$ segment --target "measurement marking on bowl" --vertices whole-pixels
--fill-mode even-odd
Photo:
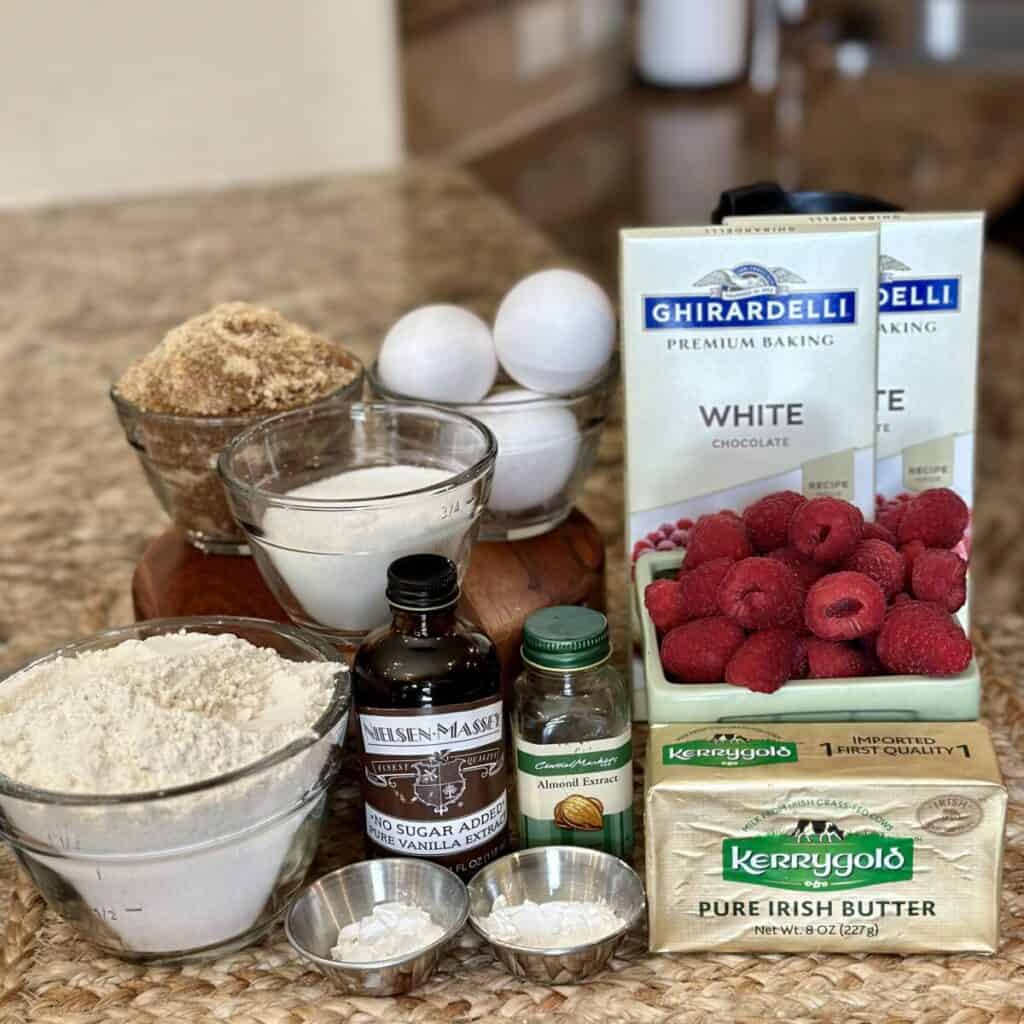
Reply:
[[[142,912],[143,908],[141,906],[137,907],[125,907],[124,910],[129,913]]]

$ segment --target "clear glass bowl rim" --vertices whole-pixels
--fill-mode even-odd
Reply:
[[[347,349],[342,350],[351,362],[357,376],[351,381],[309,402],[281,412],[268,414],[261,412],[236,414],[224,416],[208,416],[189,414],[177,414],[149,411],[131,402],[120,393],[115,382],[109,388],[109,397],[120,413],[155,423],[192,427],[205,426],[243,429],[268,417],[309,409],[329,402],[333,402],[350,394],[360,394],[366,377],[366,369],[362,361]]]
[[[494,401],[460,402],[433,401],[417,398],[388,388],[381,382],[378,372],[378,360],[374,360],[366,369],[365,374],[372,391],[391,403],[417,403],[430,405],[471,416],[475,410],[494,412],[495,410],[540,408],[550,406],[564,407],[573,405],[611,390],[619,377],[620,367],[620,355],[615,351],[602,375],[588,387],[565,395],[547,395],[538,393],[536,398],[518,401]]]
[[[263,420],[238,435],[223,449],[218,458],[218,472],[225,487],[249,502],[255,498],[272,507],[314,511],[373,510],[422,496],[443,494],[483,476],[493,467],[497,456],[497,441],[490,429],[477,419],[453,409],[446,409],[432,403],[378,402],[325,403],[280,413]],[[435,419],[440,417],[467,425],[479,433],[486,446],[484,454],[469,467],[439,483],[408,491],[392,493],[375,498],[294,498],[242,481],[229,468],[235,451],[264,435],[270,435],[281,423],[317,418],[344,410],[350,415],[368,410],[381,414],[410,413],[427,414]]]
[[[234,770],[196,782],[162,789],[121,794],[80,794],[46,790],[19,783],[0,772],[0,795],[40,804],[85,807],[105,807],[147,803],[208,791],[260,773],[291,759],[319,742],[338,724],[350,708],[351,686],[348,666],[336,648],[307,631],[298,627],[252,617],[228,616],[191,616],[143,620],[133,624],[97,632],[86,638],[62,645],[29,661],[0,678],[0,686],[21,673],[44,663],[93,648],[100,642],[105,647],[117,642],[135,638],[141,631],[154,631],[163,634],[204,627],[225,627],[217,632],[230,632],[232,628],[267,631],[321,656],[310,660],[337,663],[335,692],[328,706],[311,728],[313,735],[299,739],[257,761]]]

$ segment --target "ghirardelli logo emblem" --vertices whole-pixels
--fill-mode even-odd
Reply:
[[[419,803],[431,809],[436,815],[443,815],[448,809],[462,800],[467,788],[467,775],[479,772],[482,778],[489,778],[503,769],[503,755],[500,749],[485,749],[462,755],[443,750],[417,761],[390,764],[378,762],[374,769],[366,768],[366,778],[370,785],[391,790],[397,794],[402,803]]]
[[[900,260],[883,253],[880,257],[879,314],[901,314],[954,312],[960,309],[960,279],[956,277],[928,277],[912,276],[912,268]]]
[[[643,300],[644,330],[681,330],[786,326],[824,326],[856,323],[856,290],[797,290],[793,286],[808,283],[803,276],[785,267],[770,267],[751,262],[728,268],[715,269],[702,276],[691,286],[705,291],[670,295],[644,295]]]
[[[694,283],[694,287],[709,287],[711,294],[731,299],[757,295],[777,295],[788,291],[788,285],[807,283],[800,276],[783,267],[768,268],[752,263],[740,265],[732,269],[722,269],[706,274]]]

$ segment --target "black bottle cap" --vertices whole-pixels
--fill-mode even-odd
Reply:
[[[901,208],[877,197],[840,191],[799,191],[787,192],[774,182],[760,182],[727,190],[722,193],[718,205],[711,215],[712,224],[721,224],[726,217],[737,216],[790,214],[869,213],[898,212]]]
[[[403,609],[421,611],[447,607],[457,601],[460,593],[457,567],[449,558],[440,555],[424,553],[406,556],[393,561],[388,568],[386,597],[391,605]]]

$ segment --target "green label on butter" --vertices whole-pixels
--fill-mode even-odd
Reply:
[[[748,741],[739,738],[735,740],[697,740],[665,745],[662,749],[662,764],[667,765],[702,767],[733,767],[737,768],[796,762],[798,758],[797,747],[795,743],[765,739]]]
[[[722,840],[722,880],[799,891],[822,891],[843,890],[910,880],[913,876],[913,839],[884,837],[876,833],[848,834],[830,821],[805,819],[800,821],[791,833]]]

